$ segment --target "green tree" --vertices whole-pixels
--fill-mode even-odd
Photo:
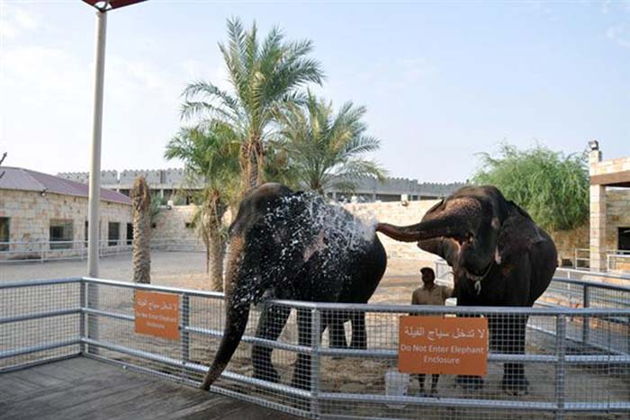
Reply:
[[[203,182],[205,186],[193,199],[199,204],[193,218],[193,223],[206,247],[206,269],[210,276],[211,290],[221,291],[223,287],[222,263],[225,246],[225,231],[222,220],[227,209],[234,201],[238,188],[239,164],[238,157],[240,144],[236,134],[230,125],[216,121],[210,124],[193,128],[183,128],[167,145],[165,155],[167,159],[180,158],[184,163],[189,183]]]
[[[265,143],[268,139],[277,111],[287,105],[299,102],[302,96],[299,89],[304,85],[312,82],[321,84],[323,73],[318,62],[307,57],[312,50],[312,41],[287,42],[279,28],[272,29],[261,42],[255,22],[249,30],[244,29],[239,19],[231,19],[227,21],[228,43],[218,45],[226,63],[231,91],[226,91],[207,81],[201,81],[189,84],[184,91],[185,101],[181,112],[184,117],[199,117],[219,120],[230,125],[241,141],[240,154],[241,178],[243,191],[262,183],[262,173],[264,165]]]
[[[472,181],[477,184],[489,184],[497,186],[507,198],[515,202],[527,210],[535,221],[549,231],[568,230],[575,228],[586,222],[589,209],[589,181],[585,154],[563,154],[539,145],[529,150],[519,150],[513,145],[503,144],[496,158],[487,153],[481,153],[482,167],[475,174]]]
[[[386,174],[378,164],[360,156],[366,153],[378,150],[381,142],[376,138],[366,134],[367,127],[363,120],[366,111],[364,107],[347,102],[335,113],[332,103],[318,98],[309,91],[304,105],[292,104],[279,113],[280,131],[280,147],[286,151],[292,172],[298,183],[313,191],[323,194],[325,190],[333,186],[348,190],[354,190],[356,179],[369,176],[382,180]]]

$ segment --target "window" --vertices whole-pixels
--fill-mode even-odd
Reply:
[[[120,238],[120,223],[116,222],[109,222],[108,225],[108,246],[114,246],[118,245],[118,242]]]
[[[0,217],[0,251],[9,251],[9,246],[8,242],[10,241],[10,218],[6,217]]]
[[[73,220],[55,219],[51,219],[50,222],[49,232],[50,242],[50,249],[72,249],[73,231]]]
[[[126,233],[127,245],[131,245],[133,240],[133,224],[131,223],[127,223],[126,228]]]
[[[630,251],[630,227],[619,227],[618,230],[618,248],[616,249],[621,250]]]

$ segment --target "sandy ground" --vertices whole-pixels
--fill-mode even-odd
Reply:
[[[385,394],[384,373],[397,365],[394,360],[322,357],[322,391],[352,392]],[[570,367],[566,373],[567,401],[628,401],[630,385],[627,368],[607,364],[587,367]],[[208,283],[202,253],[153,252],[152,257],[152,284],[196,289],[206,289]],[[419,282],[418,269],[429,262],[390,259],[386,275],[370,302],[408,304],[412,292]],[[58,262],[9,264],[0,265],[0,282],[80,276],[85,274],[87,263],[83,261],[62,261]],[[158,351],[165,356],[180,357],[180,343],[133,335],[133,325],[123,321],[106,319],[101,323],[101,336],[105,341],[109,336],[116,343],[150,351]],[[467,393],[455,385],[454,376],[442,375],[437,398],[454,397],[492,399],[511,399],[501,389],[502,364],[490,363],[484,389],[473,394]],[[368,314],[367,321],[370,348],[393,349],[397,341],[397,314]],[[526,371],[532,385],[529,396],[518,397],[524,401],[554,401],[554,365],[541,363],[527,364]],[[192,302],[191,324],[221,330],[223,316],[220,302],[214,303],[202,299]],[[99,277],[127,281],[131,278],[131,256],[125,255],[101,259]],[[192,335],[191,340],[190,359],[207,365],[211,360],[218,343],[218,339]],[[273,354],[273,362],[281,375],[283,383],[290,383],[296,354],[276,349]],[[131,294],[110,294],[106,292],[102,297],[103,308],[132,315]],[[246,375],[252,375],[250,344],[241,344],[228,369]],[[528,354],[548,354],[555,344],[544,335],[529,332],[527,350]],[[354,414],[379,415],[384,406],[375,404],[364,413],[338,403],[331,405],[330,409],[340,413],[347,409]],[[293,314],[281,337],[282,342],[296,343],[297,337]],[[401,417],[422,415],[437,416],[435,411],[428,413],[424,409],[408,407],[400,410],[413,410],[405,414],[401,411]],[[408,394],[416,395],[420,392],[416,378],[402,377],[408,384]],[[254,335],[257,314],[253,311],[246,333]],[[445,412],[436,417],[458,417],[458,412]],[[514,414],[516,418],[532,417],[531,414]],[[237,390],[238,386],[226,381],[224,385]],[[326,333],[322,344],[327,345]]]

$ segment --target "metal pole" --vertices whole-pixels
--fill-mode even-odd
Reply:
[[[95,13],[97,18],[96,39],[95,76],[94,97],[93,122],[93,131],[91,153],[91,160],[89,182],[89,213],[88,217],[89,225],[88,252],[88,276],[93,277],[98,277],[99,218],[101,157],[101,147],[103,100],[104,70],[105,55],[106,25],[107,17],[106,13],[99,10]]]
[[[317,418],[319,418],[320,412],[319,398],[321,390],[320,364],[321,360],[320,350],[321,346],[321,312],[316,308],[311,311],[311,347],[313,351],[311,358],[311,366],[310,379],[311,377],[310,389],[311,393],[310,398],[310,412]]]
[[[566,390],[565,386],[566,382],[566,320],[565,315],[558,314],[556,320],[556,348],[557,362],[555,368],[555,397],[556,403],[555,420],[563,420],[565,417],[565,412]]]
[[[88,222],[89,226],[88,251],[88,276],[96,278],[99,276],[99,247],[100,243],[99,228],[100,183],[101,171],[101,146],[103,103],[104,70],[107,14],[99,9],[96,13],[97,20],[96,37],[95,78],[93,120],[93,130],[89,184],[89,205]],[[97,285],[88,285],[88,292],[87,307],[99,309],[99,291]],[[88,315],[88,338],[98,340],[99,336],[98,320],[96,315]],[[99,349],[95,346],[88,346],[88,353],[97,354]]]

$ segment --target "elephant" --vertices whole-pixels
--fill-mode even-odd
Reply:
[[[557,251],[552,238],[535,223],[525,210],[505,198],[498,188],[491,186],[467,186],[458,190],[429,209],[418,224],[401,227],[379,222],[376,230],[396,240],[408,242],[418,242],[418,247],[443,258],[453,270],[455,295],[458,306],[514,306],[531,307],[547,288],[557,267]],[[501,353],[524,354],[527,315],[490,315],[488,319],[491,348]],[[515,395],[528,392],[528,384],[522,363],[505,363],[502,383],[503,391]],[[459,376],[456,381],[467,389],[480,387],[484,384],[480,377]]]
[[[251,306],[261,303],[262,308],[255,336],[269,340],[277,340],[289,317],[290,307],[264,304],[269,298],[319,302],[366,303],[373,294],[385,271],[387,260],[384,248],[374,230],[339,206],[326,203],[322,197],[310,192],[295,192],[282,184],[266,183],[249,191],[241,202],[235,218],[229,228],[226,267],[226,318],[223,335],[218,350],[201,386],[206,391],[226,367],[243,336]],[[352,321],[352,348],[366,348],[365,313],[346,311],[322,311],[319,335],[328,327],[332,346],[346,346],[343,322]],[[254,343],[252,351],[253,377],[278,383],[280,377],[271,362],[271,348]],[[306,388],[310,386],[310,355],[298,353],[292,381],[293,386]],[[311,346],[311,310],[297,309],[298,341],[301,346]]]

